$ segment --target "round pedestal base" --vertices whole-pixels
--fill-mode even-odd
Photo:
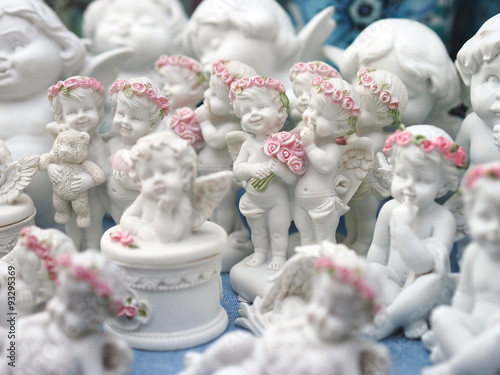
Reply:
[[[118,270],[118,276],[129,290],[134,300],[144,308],[144,316],[132,319],[121,318],[111,319],[106,322],[104,328],[115,333],[127,341],[132,348],[148,350],[179,350],[201,345],[221,335],[229,324],[227,314],[220,304],[222,293],[220,274],[221,268],[221,253],[227,248],[227,235],[221,227],[207,221],[187,239],[177,243],[149,243],[136,239],[137,248],[130,248],[110,240],[110,233],[121,229],[117,226],[110,229],[104,234],[101,243],[102,252],[116,263]]]
[[[23,193],[19,198],[10,204],[0,206],[0,258],[8,254],[14,247],[18,240],[20,231],[24,228],[35,224],[34,220],[36,212],[33,202],[30,197]]]

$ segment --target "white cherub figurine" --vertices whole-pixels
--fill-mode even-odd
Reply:
[[[38,312],[44,309],[46,302],[55,296],[57,275],[56,268],[57,264],[56,259],[58,255],[65,253],[73,254],[77,251],[71,239],[59,230],[53,229],[42,229],[35,226],[31,226],[22,229],[16,245],[8,255],[1,259],[3,275],[2,289],[7,288],[8,267],[3,266],[8,265],[14,267],[15,273],[16,301],[15,310],[6,304],[2,306],[6,313],[16,310],[18,317]],[[4,319],[1,324],[5,326],[6,322]]]
[[[106,174],[107,168],[107,160],[105,144],[97,132],[97,128],[104,112],[104,88],[101,82],[92,77],[80,76],[74,76],[58,82],[48,89],[49,102],[56,121],[59,126],[74,131],[88,133],[88,160],[96,165]],[[102,219],[104,217],[107,198],[102,178],[94,178],[88,173],[82,173],[75,175],[69,181],[63,181],[66,167],[48,162],[45,166],[48,170],[51,181],[55,184],[63,183],[64,185],[69,184],[70,189],[73,193],[78,194],[87,191],[91,217],[90,222],[86,227],[88,220],[79,224],[73,218],[66,223],[66,231],[75,243],[78,249],[94,248],[98,249],[100,245],[100,238],[103,232]],[[57,155],[53,149],[51,158]],[[67,158],[69,155],[63,155],[63,159]],[[60,222],[65,222],[65,218]]]
[[[332,257],[317,257],[311,267],[311,297],[307,302],[291,299],[285,300],[281,309],[258,338],[245,331],[229,333],[217,341],[203,353],[187,352],[185,360],[187,368],[178,375],[271,374],[310,375],[315,374],[389,374],[391,365],[388,351],[384,346],[359,337],[359,329],[372,320],[378,308],[377,296],[378,288],[378,281],[371,272],[365,261],[343,245],[335,245],[326,241],[319,245],[311,245],[306,251],[316,252],[316,247],[334,248]]]
[[[324,78],[319,76],[313,79],[308,108],[303,112],[304,128],[299,132],[307,159],[307,170],[298,180],[295,187],[294,221],[300,234],[301,245],[314,244],[324,240],[336,242],[335,234],[341,216],[350,209],[347,204],[366,174],[372,167],[373,157],[372,142],[367,138],[351,138],[346,146],[337,145],[336,138],[355,133],[358,119],[361,113],[357,98],[350,84],[340,78]]]
[[[54,116],[47,104],[47,88],[59,80],[78,74],[89,75],[100,78],[104,77],[113,80],[114,61],[126,57],[126,52],[111,51],[104,55],[90,57],[86,51],[85,41],[67,29],[60,19],[45,1],[33,0],[2,0],[0,4],[0,85],[0,139],[4,140],[12,153],[13,160],[17,161],[26,156],[39,155],[50,151],[54,139],[46,129],[47,124],[53,122]],[[54,211],[51,200],[52,186],[47,175],[41,173],[34,176],[34,183],[27,187],[26,193],[32,198],[37,211],[36,216],[37,225],[44,227],[53,227],[57,225],[54,221]]]
[[[304,126],[304,122],[302,118],[303,113],[306,109],[309,103],[310,91],[312,87],[312,81],[315,77],[320,76],[326,78],[340,78],[340,74],[337,70],[326,63],[321,61],[311,61],[309,62],[298,62],[291,67],[289,71],[289,78],[292,84],[292,90],[297,99],[295,104],[290,111],[290,115],[296,124],[291,132],[299,134]]]
[[[498,192],[500,188],[500,162],[493,162],[475,166],[465,174],[462,192],[465,203],[465,213],[470,229],[472,241],[466,248],[463,256],[458,285],[451,306],[441,306],[435,309],[431,316],[431,330],[422,338],[431,351],[431,362],[441,362],[421,372],[426,375],[442,375],[499,374],[500,364],[495,348],[500,336],[500,327],[497,319],[500,309],[498,285],[494,282],[500,270],[500,239],[499,235],[500,211],[500,203],[498,199]]]
[[[196,153],[189,143],[170,132],[160,132],[140,138],[130,152],[130,174],[132,179],[140,189],[140,194],[132,204],[123,214],[120,223],[121,228],[142,240],[166,243],[181,241],[191,235],[194,229],[200,226],[211,214],[214,208],[218,204],[229,188],[233,177],[231,171],[223,171],[196,178]]]
[[[162,55],[156,60],[155,65],[157,80],[161,89],[162,94],[169,100],[171,112],[184,107],[196,108],[204,98],[204,93],[208,86],[208,80],[201,63],[185,55],[177,54],[175,55]]]
[[[231,84],[230,97],[235,113],[241,120],[241,126],[248,134],[243,143],[235,144],[232,137],[235,133],[228,133],[228,144],[230,148],[240,148],[234,152],[237,156],[234,161],[233,170],[236,179],[242,181],[246,191],[240,200],[239,207],[241,212],[246,218],[251,230],[251,239],[254,246],[254,252],[246,262],[248,266],[257,267],[269,261],[268,269],[279,270],[285,262],[288,242],[288,233],[292,218],[291,205],[287,184],[295,182],[297,175],[293,170],[299,173],[303,173],[304,163],[299,157],[289,165],[270,157],[271,152],[264,151],[263,147],[267,139],[282,128],[288,115],[289,103],[284,86],[275,79],[255,76],[240,79]],[[288,133],[287,139],[293,142],[293,137]],[[274,145],[268,144],[269,151]]]
[[[472,111],[464,120],[455,141],[466,150],[470,165],[482,164],[493,161],[500,160],[500,154],[496,144],[494,127],[499,124],[500,102],[497,93],[500,83],[500,15],[496,15],[485,22],[475,35],[464,44],[457,54],[456,66],[466,86],[470,87],[470,100],[472,107]]]
[[[404,326],[406,337],[417,338],[427,331],[427,319],[430,312],[437,304],[447,303],[454,287],[450,271],[450,255],[455,236],[456,228],[454,217],[448,209],[437,203],[435,199],[458,187],[459,169],[465,166],[465,152],[443,130],[431,125],[416,125],[407,128],[403,127],[387,138],[383,152],[388,156],[392,175],[391,194],[394,198],[383,205],[378,216],[374,233],[373,241],[368,251],[367,259],[383,279],[382,299],[386,308],[375,320],[375,324],[367,330],[367,334],[378,339],[386,337]]]
[[[394,74],[383,70],[363,68],[357,72],[357,83],[353,85],[353,89],[357,92],[362,109],[362,113],[357,122],[356,134],[361,137],[368,137],[373,143],[374,154],[381,152],[386,139],[391,134],[383,129],[387,126],[399,126],[401,122],[401,114],[405,111],[408,101],[407,89],[400,79]],[[349,203],[350,209],[345,215],[345,221],[347,232],[347,238],[342,242],[360,254],[366,254],[372,240],[380,201],[389,196],[389,185],[378,172],[378,164],[374,163],[373,169],[367,175]]]
[[[237,79],[257,74],[253,68],[239,61],[220,60],[215,62],[211,65],[212,69],[209,81],[209,88],[205,91],[203,103],[195,111],[196,117],[200,127],[204,145],[199,151],[197,162],[197,170],[200,175],[226,170],[232,170],[232,158],[226,140],[226,134],[232,131],[241,130],[240,120],[235,114],[229,100],[229,92],[231,83]],[[249,242],[249,236],[243,225],[237,208],[234,203],[236,199],[237,191],[240,187],[235,183],[214,211],[211,220],[224,228],[230,236],[230,249],[223,257],[231,257],[232,246],[237,250],[236,254],[246,255]]]
[[[56,270],[59,284],[55,297],[48,302],[44,311],[19,319],[17,327],[15,367],[9,365],[10,360],[5,356],[0,357],[0,373],[7,375],[15,374],[20,371],[28,375],[124,375],[129,372],[132,361],[132,353],[124,341],[102,331],[102,323],[111,315],[119,314],[124,307],[120,294],[121,286],[114,276],[115,268],[103,255],[93,249],[72,255],[68,253],[58,255]],[[8,351],[10,343],[6,333],[0,345],[3,351]]]
[[[355,82],[357,73],[360,68],[366,67],[388,71],[398,76],[405,85],[408,91],[408,104],[406,110],[401,114],[402,122],[408,126],[418,124],[431,124],[443,129],[454,138],[458,132],[462,119],[457,116],[449,115],[449,111],[460,104],[461,93],[459,76],[444,44],[437,34],[429,27],[417,21],[408,19],[383,19],[372,23],[361,32],[350,46],[344,51],[332,46],[325,46],[325,53],[339,68],[343,78],[351,82]]]
[[[138,2],[134,0],[97,0],[90,3],[84,12],[82,28],[84,36],[91,41],[90,50],[97,54],[119,47],[128,47],[132,52],[130,57],[121,61],[118,65],[118,79],[127,79],[131,77],[147,76],[151,78],[154,74],[154,64],[159,55],[166,54],[180,53],[183,30],[187,22],[187,18],[182,3],[178,0],[147,0]]]
[[[209,70],[214,62],[223,59],[240,61],[253,67],[260,75],[276,78],[278,81],[288,83],[288,70],[296,61],[323,60],[322,45],[333,29],[334,25],[332,17],[334,7],[328,7],[316,15],[297,35],[290,17],[284,8],[275,0],[232,1],[224,0],[204,0],[196,7],[187,24],[185,34],[185,50],[187,54],[197,59]]]
[[[40,156],[39,168],[43,171],[47,170],[50,165],[57,165],[59,179],[53,182],[54,186],[53,201],[54,207],[56,211],[55,220],[57,223],[64,224],[68,223],[73,213],[76,213],[76,223],[78,227],[83,228],[89,227],[91,223],[91,216],[88,193],[85,187],[76,188],[74,185],[74,180],[84,178],[85,173],[91,178],[92,182],[91,186],[96,186],[103,183],[106,178],[104,173],[99,166],[87,159],[88,155],[88,149],[90,138],[90,134],[61,125],[59,133],[55,141],[51,152]]]
[[[137,77],[126,80],[116,80],[110,88],[110,99],[112,106],[112,121],[114,136],[106,142],[106,148],[109,159],[109,174],[106,187],[109,198],[109,211],[114,221],[118,223],[124,211],[138,196],[139,191],[128,175],[128,167],[126,163],[129,151],[140,138],[155,131],[163,119],[169,112],[169,102],[165,97],[160,95],[158,87],[147,77]]]

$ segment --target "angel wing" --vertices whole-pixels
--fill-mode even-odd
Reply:
[[[326,40],[335,28],[335,22],[332,17],[335,9],[333,6],[329,6],[314,16],[302,29],[298,34],[298,38],[300,46],[298,60],[296,61],[303,61],[324,60],[325,55],[322,48]]]
[[[358,188],[362,181],[373,166],[373,143],[368,137],[361,137],[354,140],[354,142],[349,142],[345,145],[341,145],[342,151],[342,161],[338,170],[338,174],[346,177],[349,182],[346,191],[339,194],[340,197],[345,204],[347,204]]]
[[[192,199],[193,214],[192,219],[192,228],[200,227],[212,214],[213,211],[229,190],[233,181],[233,173],[230,171],[221,171],[199,177],[195,180]]]
[[[470,234],[470,229],[467,221],[465,215],[465,209],[463,200],[458,192],[456,193],[448,199],[443,205],[450,210],[453,215],[455,219],[456,224],[455,241],[459,241],[466,237],[466,236]]]
[[[237,130],[233,131],[227,133],[225,137],[228,148],[233,161],[235,161],[240,151],[242,144],[249,138],[253,136],[246,132]]]
[[[373,169],[374,170],[373,175],[375,179],[373,186],[374,189],[380,198],[381,199],[386,198],[390,196],[390,188],[392,180],[392,170],[389,165],[383,153],[379,152],[376,155],[376,157]]]
[[[0,204],[9,204],[16,200],[23,192],[25,188],[29,185],[32,180],[33,176],[37,171],[39,156],[34,155],[26,157],[12,163],[0,173],[2,181],[0,188]]]
[[[118,48],[98,54],[93,56],[87,55],[84,66],[81,73],[83,75],[95,78],[102,82],[105,87],[110,85],[118,74],[117,66],[118,66],[125,60],[129,59],[133,53],[132,49],[123,46],[122,48]]]

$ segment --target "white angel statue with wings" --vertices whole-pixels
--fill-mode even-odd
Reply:
[[[193,230],[203,224],[210,216],[213,210],[219,203],[229,189],[233,178],[231,171],[222,171],[197,178],[196,161],[196,153],[190,144],[173,133],[166,131],[149,135],[140,139],[130,152],[130,175],[133,181],[139,186],[140,194],[123,214],[120,223],[122,229],[143,240],[167,243],[180,241],[191,235]]]

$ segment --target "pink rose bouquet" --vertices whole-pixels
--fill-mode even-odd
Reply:
[[[201,149],[204,145],[204,140],[202,134],[201,128],[196,116],[195,110],[188,107],[184,107],[176,110],[172,116],[168,121],[168,126],[173,129],[176,134],[183,139],[187,140],[195,149]]]

